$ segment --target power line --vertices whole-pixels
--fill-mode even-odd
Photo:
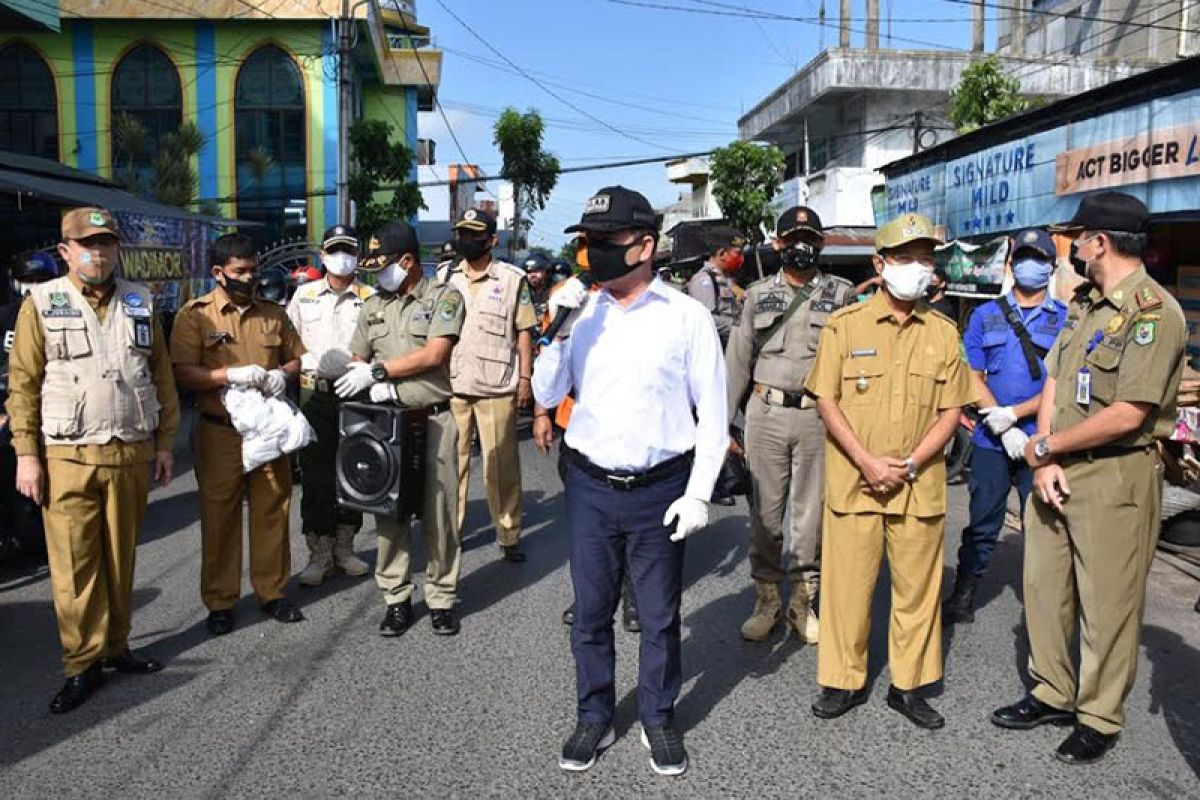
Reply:
[[[527,79],[552,97],[581,115],[586,117],[617,134],[636,142],[651,147],[660,146],[622,131],[601,118],[590,113],[564,98],[506,56],[472,28],[460,17],[448,7],[444,0],[436,0],[439,6],[490,51]]]
[[[1153,23],[1142,23],[1077,13],[1083,7],[1078,7],[1072,11],[1063,12],[1050,9],[1043,9],[985,2],[985,6],[1016,12],[1010,19],[1016,18],[1020,14],[1031,14],[1062,19],[1070,19],[1111,24],[1115,26],[1128,26],[1140,29],[1147,28],[1179,33],[1192,33],[1196,31],[1176,26],[1161,25]],[[967,6],[975,6],[978,0],[940,0],[943,2]],[[1146,9],[1147,16],[1151,13],[1150,9]],[[1175,15],[1173,9],[1170,16]]]

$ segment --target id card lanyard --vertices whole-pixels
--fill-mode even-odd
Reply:
[[[1089,368],[1085,365],[1078,370],[1076,385],[1076,403],[1085,406],[1089,406],[1091,397],[1091,377]],[[1097,330],[1085,348],[1085,356],[1090,355],[1103,339],[1104,334],[1102,330]]]

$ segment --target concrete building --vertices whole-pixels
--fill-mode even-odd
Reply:
[[[511,235],[514,213],[512,185],[508,181],[484,180],[487,176],[478,166],[452,163],[444,166],[425,164],[418,167],[419,181],[425,206],[418,213],[420,239],[426,260],[435,258],[434,250],[454,236],[452,226],[463,212],[471,208],[483,208],[496,215],[500,242],[499,247],[506,257]]]
[[[1194,0],[1028,0],[1023,0],[1026,14],[1000,14],[998,22],[998,53],[1014,57],[1075,56],[1098,60],[1117,60],[1156,66],[1200,53],[1200,3]]]
[[[334,22],[342,9],[342,0],[170,0],[59,0],[57,33],[50,18],[0,26],[0,150],[44,157],[107,178],[152,180],[159,140],[187,121],[195,122],[204,141],[191,166],[199,177],[198,196],[220,215],[259,222],[254,234],[265,242],[299,237],[314,241],[338,218],[336,187],[341,144],[339,138],[338,45]],[[429,30],[416,22],[414,4],[405,0],[370,0],[353,4],[356,43],[350,55],[352,95],[350,118],[382,119],[393,126],[393,135],[416,150],[418,109],[429,109],[440,80],[442,54],[430,46]],[[115,132],[130,117],[144,133],[144,146],[127,153]],[[5,3],[4,14],[30,3]]]
[[[972,51],[878,50],[878,7],[869,19],[866,49],[849,48],[849,3],[844,1],[841,46],[821,53],[739,119],[739,132],[742,139],[765,141],[780,147],[786,155],[785,181],[775,202],[780,209],[802,203],[814,207],[826,225],[869,232],[876,222],[871,194],[884,184],[878,169],[883,165],[941,143],[954,136],[946,115],[949,94],[960,81],[963,70],[978,58],[984,43],[982,5],[976,6],[976,25]],[[1111,60],[1095,62],[1072,59],[1026,59],[999,54],[1006,69],[1021,80],[1023,95],[1051,100],[1075,95],[1140,72],[1150,64]]]

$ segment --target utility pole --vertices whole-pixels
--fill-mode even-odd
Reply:
[[[338,43],[338,157],[337,176],[338,224],[351,225],[351,204],[348,188],[348,179],[351,159],[349,130],[353,109],[353,89],[351,69],[351,53],[353,22],[351,17],[350,0],[342,0],[342,8],[337,27]]]
[[[922,111],[917,111],[914,116],[912,153],[915,155],[920,151],[920,142],[922,118]]]

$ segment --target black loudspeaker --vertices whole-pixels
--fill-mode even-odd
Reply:
[[[338,501],[342,507],[402,519],[421,514],[425,483],[425,458],[429,410],[404,408],[389,404],[343,403],[339,411],[339,442],[336,465]]]

